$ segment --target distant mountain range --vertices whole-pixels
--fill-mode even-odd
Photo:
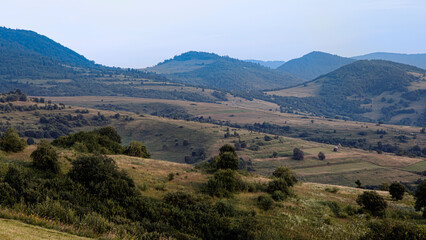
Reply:
[[[260,64],[261,65],[272,69],[276,69],[277,68],[285,63],[285,61],[264,61],[260,60],[248,59],[243,61],[254,63]]]
[[[203,52],[190,51],[163,62],[153,67],[147,68],[144,70],[154,72],[159,74],[163,74],[168,78],[176,82],[200,86],[232,90],[257,90],[279,88],[286,87],[300,83],[304,81],[287,73],[274,70],[254,63],[243,61],[225,56],[220,56],[216,54]]]
[[[327,73],[337,69],[340,67],[355,61],[354,59],[346,58],[331,54],[322,52],[314,51],[299,58],[291,60],[278,67],[277,70],[288,73],[297,77],[307,80],[311,80],[319,76]]]
[[[382,121],[390,123],[409,125],[413,124],[421,126],[426,125],[426,111],[424,103],[426,102],[426,70],[412,66],[383,60],[360,60],[344,66],[336,70],[298,86],[268,93],[270,95],[278,95],[273,99],[282,107],[283,111],[312,113],[319,116],[342,116],[357,120],[372,121]]]
[[[426,69],[426,54],[407,54],[393,53],[379,52],[375,52],[377,53],[372,53],[360,56],[354,57],[353,58],[353,59],[362,60],[372,60],[376,59],[385,60],[401,63],[410,65],[425,69]]]

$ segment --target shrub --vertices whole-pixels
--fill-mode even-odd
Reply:
[[[326,158],[325,154],[321,152],[319,152],[318,155],[318,159],[321,160],[325,160]]]
[[[262,195],[258,197],[257,201],[260,208],[266,211],[272,209],[274,205],[274,201],[273,200],[270,196],[266,195]]]
[[[304,159],[304,155],[303,151],[298,148],[294,148],[293,151],[293,159],[298,160],[302,160]]]
[[[98,156],[84,156],[80,157],[72,163],[73,167],[69,170],[68,175],[73,181],[80,184],[84,187],[86,187],[89,193],[105,201],[109,199],[122,203],[132,196],[137,196],[135,185],[132,179],[123,171],[119,170],[114,160],[110,158],[102,156]]]
[[[297,179],[295,174],[289,168],[285,167],[280,167],[276,169],[272,174],[274,177],[282,179],[286,181],[288,186],[292,187],[293,185],[297,183]]]
[[[147,148],[139,142],[133,141],[125,148],[124,153],[125,154],[129,156],[139,157],[144,158],[150,158],[150,154],[147,152]]]
[[[223,170],[221,169],[216,172],[213,177],[207,183],[207,191],[210,195],[214,196],[223,197],[230,197],[234,193],[238,191],[245,190],[246,186],[239,175],[233,170],[229,169]]]
[[[121,143],[121,137],[117,132],[115,128],[111,126],[107,126],[96,130],[94,132],[99,134],[99,135],[108,137],[111,140],[118,143]]]
[[[226,144],[220,148],[220,152],[219,157],[216,164],[218,169],[228,169],[237,170],[239,161],[238,162],[238,157],[235,151],[235,148],[230,145]]]
[[[370,212],[372,215],[377,216],[383,216],[387,207],[387,203],[383,197],[379,195],[376,191],[365,191],[363,194],[359,195],[356,201],[362,208]]]
[[[276,201],[281,201],[285,200],[287,196],[281,191],[277,190],[278,191],[274,191],[271,196],[272,196],[272,198]]]
[[[419,211],[423,209],[423,217],[426,218],[426,181],[423,181],[418,185],[414,195],[416,199],[415,206],[416,211]]]
[[[56,174],[60,171],[58,160],[58,156],[57,152],[46,140],[42,140],[38,145],[36,150],[32,152],[31,157],[33,161],[33,166],[36,168],[43,170],[49,171]]]
[[[167,179],[169,180],[167,181],[172,181],[174,178],[175,174],[173,173],[169,173]]]
[[[340,188],[334,187],[330,188],[325,188],[325,191],[332,193],[336,193],[340,190],[338,189]]]
[[[194,205],[197,202],[194,196],[188,193],[179,191],[180,192],[167,193],[164,197],[164,201],[169,204],[180,208],[183,208]]]
[[[4,134],[0,137],[0,149],[6,152],[19,152],[25,149],[26,145],[26,141],[24,139],[20,138],[17,132],[12,128],[8,128]]]
[[[426,230],[414,224],[401,222],[397,222],[386,220],[382,221],[374,221],[369,223],[369,231],[359,239],[364,240],[386,240],[390,239],[395,240],[417,240],[426,239]]]
[[[84,217],[82,221],[82,224],[86,225],[90,228],[93,229],[94,232],[100,234],[106,233],[112,229],[113,225],[106,219],[97,213],[93,212],[91,212]]]
[[[222,216],[229,217],[233,217],[235,216],[237,212],[235,209],[234,205],[228,202],[222,200],[220,201],[219,201],[215,204],[214,209]]]
[[[26,141],[27,143],[27,145],[33,145],[35,142],[33,138],[30,137],[26,139],[28,140]]]
[[[13,188],[18,194],[22,194],[24,186],[24,180],[23,175],[20,170],[12,166],[10,167],[9,167],[4,178],[4,182],[9,184],[9,186]]]
[[[272,194],[276,191],[280,191],[286,196],[288,196],[292,194],[291,188],[285,180],[280,178],[275,178],[277,179],[274,179],[268,183],[267,192],[271,194]]]
[[[389,187],[389,192],[393,199],[398,200],[402,200],[405,192],[406,190],[405,186],[398,182],[393,182]]]
[[[11,187],[8,183],[1,183],[0,181],[0,205],[12,206],[12,205],[16,203],[16,199],[17,195],[16,190]]]

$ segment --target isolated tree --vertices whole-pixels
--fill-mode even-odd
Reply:
[[[272,156],[273,158],[277,158],[278,157],[278,153],[277,152],[273,152]]]
[[[387,203],[383,197],[379,195],[376,191],[365,191],[363,194],[359,195],[356,201],[362,208],[370,212],[372,215],[377,216],[383,216],[387,207]]]
[[[326,158],[325,154],[321,152],[319,152],[318,155],[318,159],[321,160],[325,160]]]
[[[357,186],[357,188],[362,188],[362,184],[360,180],[358,178],[355,182],[355,183]]]
[[[302,160],[304,159],[304,155],[303,151],[298,148],[294,148],[293,151],[293,159],[298,160]]]
[[[26,145],[26,141],[24,139],[20,138],[17,132],[12,128],[8,128],[4,134],[0,137],[0,149],[6,152],[19,152],[25,149]]]
[[[36,150],[32,152],[31,157],[33,161],[33,166],[36,168],[54,173],[58,173],[59,171],[58,155],[56,150],[49,142],[45,140],[41,140],[41,141],[38,145]]]
[[[33,145],[35,142],[33,138],[30,137],[26,139],[28,140],[26,141],[27,143],[27,145]]]
[[[150,158],[150,154],[147,152],[147,148],[139,142],[133,141],[131,142],[130,142],[129,146],[126,147],[124,151],[124,154],[130,156],[146,158]]]
[[[217,160],[217,168],[220,169],[227,169],[238,170],[238,164],[239,162],[238,157],[233,146],[226,144],[220,148],[220,152],[219,157]]]
[[[398,200],[402,200],[406,190],[405,186],[398,182],[393,182],[389,187],[389,192],[393,199]]]
[[[424,210],[423,211],[423,217],[426,218],[426,181],[423,181],[418,185],[414,195],[416,199],[415,206],[416,211]]]

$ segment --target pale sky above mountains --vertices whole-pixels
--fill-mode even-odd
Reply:
[[[163,60],[190,50],[213,52],[241,59],[287,60],[301,56],[313,50],[323,51],[348,57],[377,51],[407,53],[426,53],[426,0],[299,0],[295,1],[277,0],[265,0],[261,1],[249,0],[158,0],[154,1],[134,0],[71,0],[67,1],[49,0],[1,0],[0,15],[0,25],[7,27],[32,30],[47,36],[98,63],[111,66],[130,67],[142,67],[151,66]]]

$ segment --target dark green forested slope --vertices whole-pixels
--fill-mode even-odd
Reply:
[[[411,82],[418,80],[419,78],[407,72],[413,72],[425,74],[426,71],[422,69],[408,65],[401,64],[388,61],[378,60],[362,60],[342,67],[337,70],[316,79],[315,81],[323,83],[319,94],[323,96],[333,97],[334,96],[349,96],[356,95],[360,97],[370,97],[378,95],[386,91],[397,91],[402,92],[406,91]]]
[[[188,52],[165,61],[147,70],[166,74],[167,77],[174,81],[195,85],[226,89],[245,89],[249,90],[256,89],[270,89],[291,86],[303,82],[303,80],[281,72],[253,63],[242,61],[224,56],[225,57],[210,53],[198,52]]]
[[[85,57],[45,36],[39,34],[33,31],[9,29],[8,28],[0,27],[0,46],[3,51],[9,51],[16,54],[23,54],[29,56],[39,56],[39,58],[48,59],[52,59],[71,66],[86,67],[91,67],[96,66],[94,62],[87,59]]]
[[[350,119],[365,121],[380,121],[398,124],[423,126],[426,124],[424,116],[424,103],[426,99],[425,81],[426,71],[417,67],[381,60],[362,60],[344,66],[336,70],[297,87],[295,91],[299,91],[306,85],[306,91],[312,91],[310,97],[280,96],[265,95],[261,92],[234,92],[234,94],[247,98],[257,98],[274,102],[280,105],[283,112],[297,112],[329,117],[342,117]],[[284,90],[290,93],[292,88]]]
[[[311,80],[323,74],[325,74],[337,69],[347,64],[354,62],[355,60],[334,55],[322,52],[315,51],[296,59],[291,60],[278,67],[277,70],[289,73],[293,75],[307,80]]]

